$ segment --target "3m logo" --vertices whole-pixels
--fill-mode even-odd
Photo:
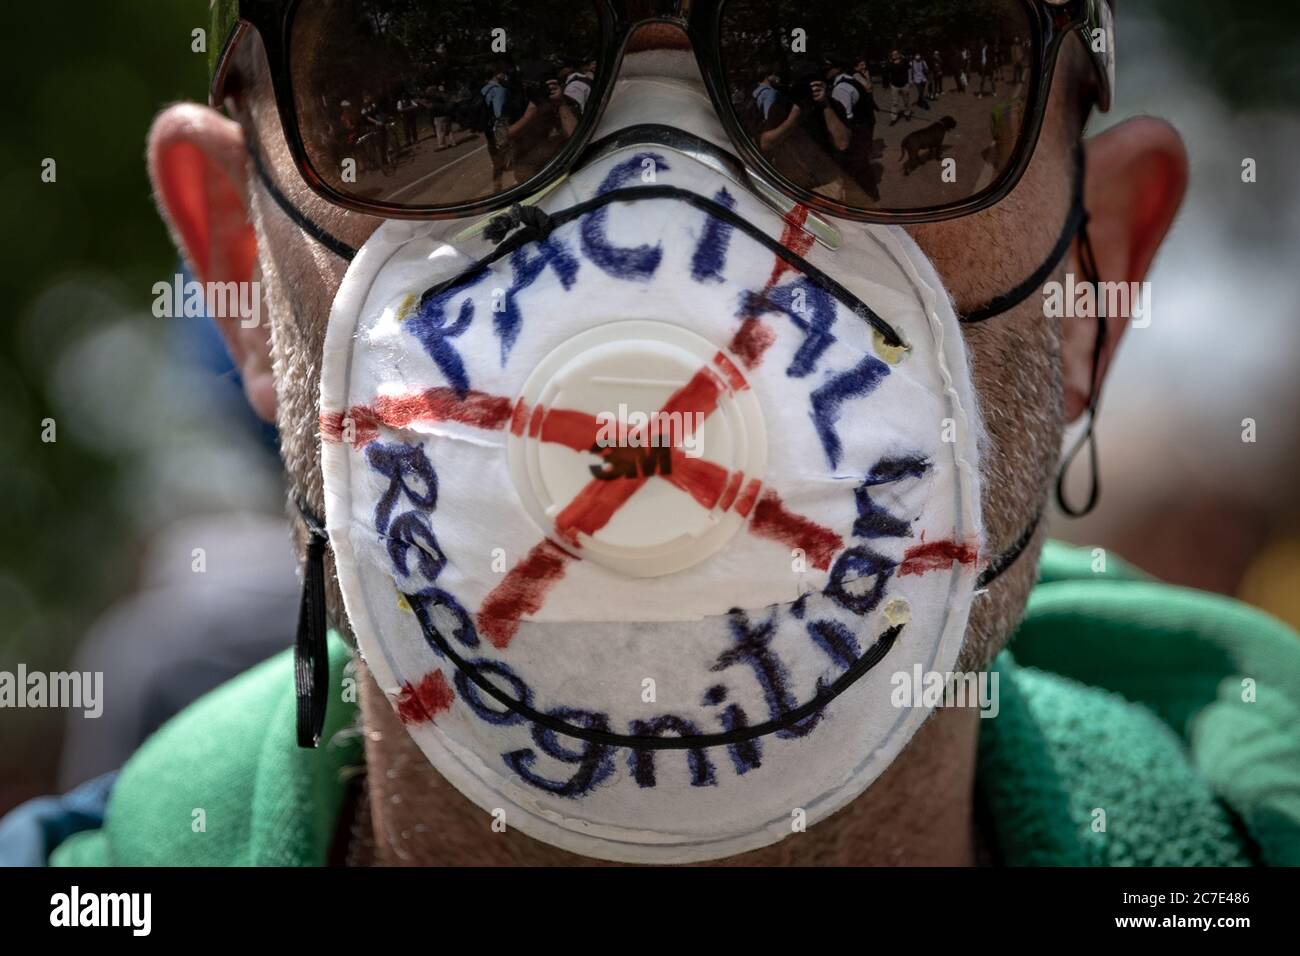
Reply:
[[[656,474],[666,476],[672,473],[673,448],[667,446],[657,447],[602,447],[598,444],[592,446],[591,451],[603,459],[602,463],[590,466],[589,471],[596,479],[605,481],[654,477]]]

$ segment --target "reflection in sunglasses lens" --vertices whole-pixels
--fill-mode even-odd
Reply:
[[[519,3],[454,0],[428,4],[397,0],[321,0],[300,6],[291,26],[289,60],[298,126],[311,167],[335,191],[357,199],[407,206],[450,205],[489,198],[536,177],[576,131],[593,92],[600,32],[595,2],[542,0]]]
[[[1020,0],[907,0],[852,0],[848,3],[800,0],[729,0],[721,13],[722,65],[732,103],[744,133],[774,168],[797,186],[850,207],[900,212],[952,204],[968,199],[996,182],[1010,165],[1024,122],[1038,60],[1028,6]]]

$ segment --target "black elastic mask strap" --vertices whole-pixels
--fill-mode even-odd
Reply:
[[[288,199],[271,178],[262,160],[257,143],[249,139],[248,150],[257,176],[263,186],[282,211],[301,229],[320,244],[345,260],[350,261],[356,256],[357,250],[312,220]]]
[[[1080,267],[1085,280],[1096,293],[1097,325],[1092,357],[1090,377],[1090,389],[1086,409],[1087,420],[1084,430],[1066,454],[1058,474],[1055,492],[1059,509],[1069,517],[1076,518],[1086,515],[1095,508],[1100,496],[1099,461],[1095,432],[1101,391],[1101,359],[1107,335],[1108,327],[1104,298],[1099,292],[1099,276],[1094,253],[1087,230],[1086,215],[1080,230]],[[1086,443],[1089,454],[1089,491],[1083,506],[1076,508],[1067,501],[1064,488],[1069,469]]]
[[[327,537],[322,521],[300,502],[297,508],[307,529],[308,537],[294,649],[295,690],[297,706],[297,742],[300,747],[310,749],[317,747],[323,730],[328,694],[328,657],[324,559]],[[283,212],[310,237],[345,260],[350,261],[356,256],[356,250],[310,219],[290,201],[272,180],[262,160],[256,142],[249,141],[249,154],[256,174],[262,185]]]
[[[969,324],[981,322],[1006,312],[1017,306],[1041,287],[1053,273],[1068,251],[1070,246],[1083,227],[1086,217],[1083,198],[1085,167],[1084,149],[1081,145],[1076,148],[1075,171],[1070,209],[1053,248],[1041,265],[1027,278],[1008,292],[999,295],[984,305],[959,317],[960,323]]]
[[[978,577],[976,583],[977,590],[986,588],[1014,564],[1027,548],[1034,536],[1041,521],[1042,511],[1040,510],[1026,526],[1018,537],[1007,549],[990,560]]]
[[[658,184],[615,188],[552,213],[547,213],[535,207],[517,205],[491,219],[483,231],[484,237],[495,244],[495,248],[471,264],[463,271],[426,289],[420,298],[422,304],[456,287],[476,280],[494,263],[530,243],[544,241],[551,231],[606,205],[648,200],[679,200],[745,233],[805,276],[809,281],[868,323],[890,347],[907,345],[893,326],[828,274],[787,247],[732,209],[704,196],[673,185]]]
[[[306,507],[299,503],[299,510],[308,533],[308,538],[294,654],[298,746],[312,750],[318,745],[323,729],[328,693],[328,662],[324,559],[327,535],[322,522]]]

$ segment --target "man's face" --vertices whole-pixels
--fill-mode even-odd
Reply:
[[[1090,340],[1087,329],[1067,329],[1044,318],[1041,300],[1034,296],[996,320],[968,328],[966,335],[986,433],[983,461],[984,514],[990,554],[1006,550],[1032,521],[1043,503],[1054,472],[1064,423],[1081,412],[1089,385],[1084,368]],[[936,266],[960,314],[1016,286],[1047,258],[1067,215],[1079,131],[1083,57],[1072,39],[1060,58],[1038,145],[1018,186],[996,206],[976,214],[907,229]],[[317,389],[326,319],[347,263],[310,241],[253,179],[246,188],[256,241],[257,262],[270,318],[269,341],[263,344],[274,383],[274,409],[289,477],[296,494],[319,512],[324,509],[319,461]],[[337,208],[314,194],[300,178],[286,146],[259,42],[248,44],[242,62],[242,95],[233,109],[244,136],[259,143],[274,180],[295,206],[335,235],[358,249],[382,220]],[[987,598],[974,604],[961,667],[981,666],[999,648],[1017,622],[1034,575],[1033,550],[999,579]],[[1181,151],[1171,133],[1156,145],[1180,161]],[[1181,191],[1171,186],[1167,203],[1170,217]],[[342,606],[333,593],[333,612],[342,620]],[[680,35],[660,45],[680,48]],[[1056,275],[1075,266],[1068,256]],[[1167,222],[1146,226],[1161,235]],[[1094,232],[1107,232],[1094,213]],[[891,61],[902,61],[900,51],[892,50]],[[255,407],[267,409],[266,396]]]
[[[245,329],[238,322],[221,325],[254,410],[277,423],[292,497],[318,514],[323,512],[318,391],[327,318],[348,263],[303,232],[250,169],[249,147],[261,156],[270,178],[301,215],[358,249],[383,221],[343,210],[313,194],[295,169],[281,128],[260,44],[255,38],[241,53],[242,88],[228,119],[205,107],[179,104],[161,114],[150,133],[149,170],[165,217],[201,280],[218,282],[260,280],[268,323]],[[983,427],[980,456],[987,553],[1001,553],[1017,540],[1045,502],[1054,472],[1063,424],[1081,413],[1093,384],[1096,323],[1089,320],[1048,321],[1040,298],[1034,296],[992,321],[963,327]],[[1062,51],[1037,146],[1015,190],[984,212],[906,229],[934,265],[960,314],[1020,285],[1045,261],[1060,234],[1070,200],[1086,73],[1079,43],[1071,37]],[[1139,118],[1090,140],[1085,196],[1099,276],[1104,281],[1140,282],[1179,205],[1187,164],[1177,134],[1159,121]],[[924,725],[898,759],[846,814],[872,833],[917,802],[918,793],[970,793],[977,720],[960,728],[961,711],[943,709]],[[421,801],[402,801],[412,826],[455,818],[466,826],[432,828],[447,833],[471,833],[476,812],[420,754],[374,681],[363,680],[361,701],[367,729],[367,761],[374,759],[375,806],[393,809],[403,795],[421,794]],[[967,672],[985,664],[1018,623],[1033,577],[1040,533],[1021,558],[974,600],[958,668]],[[331,618],[346,630],[348,624],[326,550],[327,596]],[[658,28],[653,41],[628,47],[682,49],[686,39],[671,28]],[[1120,316],[1101,343],[1101,374],[1124,324]],[[827,844],[850,839],[842,827],[825,830]],[[1073,252],[1050,278],[1078,269]],[[890,62],[906,63],[895,49]],[[307,538],[298,525],[300,550]]]

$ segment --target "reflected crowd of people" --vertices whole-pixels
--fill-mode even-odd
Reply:
[[[841,52],[813,56],[771,44],[771,34],[733,34],[724,42],[723,67],[733,108],[743,132],[777,170],[795,185],[826,198],[860,207],[918,208],[943,201],[948,193],[972,194],[1009,166],[1032,83],[1026,67],[1032,52],[1021,35],[994,30],[988,38],[946,46],[896,40],[840,46]],[[467,201],[510,189],[541,172],[575,132],[591,102],[598,64],[593,53],[516,58],[510,55],[424,64],[417,82],[358,89],[317,105],[323,116],[308,151],[326,181],[347,176],[349,159],[360,191],[401,203]]]
[[[940,49],[929,48],[899,39],[887,46],[863,44],[846,52],[811,56],[773,48],[761,37],[733,36],[725,50],[733,106],[745,132],[774,167],[796,185],[830,199],[855,205],[920,206],[939,199],[946,182],[934,174],[923,182],[909,181],[921,168],[957,154],[959,142],[973,161],[954,168],[952,188],[970,193],[970,179],[1005,168],[1015,144],[1029,88],[1027,41],[1015,34]]]
[[[393,197],[408,202],[420,200],[417,189],[434,198],[445,185],[442,175],[468,180],[447,191],[466,198],[494,193],[528,180],[547,165],[577,128],[594,86],[596,63],[594,56],[526,60],[520,65],[504,54],[475,68],[430,67],[424,81],[400,88],[361,90],[325,107],[330,121],[321,128],[328,141],[315,143],[313,153],[325,157],[329,172],[345,170],[345,160],[354,160],[359,181],[409,180],[405,194]],[[474,156],[477,161],[461,164],[456,161]],[[391,185],[376,185],[378,190],[391,191]],[[487,158],[474,155],[484,149]]]

